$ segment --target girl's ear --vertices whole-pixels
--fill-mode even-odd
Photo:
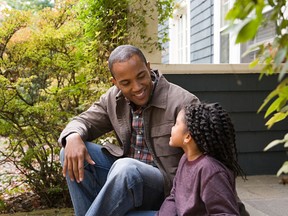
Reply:
[[[187,133],[184,135],[184,142],[185,144],[191,142],[193,139],[189,132],[185,132]]]

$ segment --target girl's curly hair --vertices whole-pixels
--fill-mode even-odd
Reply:
[[[195,141],[198,147],[202,153],[209,155],[215,158],[225,165],[228,168],[233,171],[235,176],[240,176],[244,179],[246,179],[246,175],[238,163],[238,156],[237,149],[235,141],[235,132],[234,127],[230,118],[227,112],[223,109],[219,103],[214,103],[210,104],[206,103],[202,103],[195,105],[195,104],[186,106],[184,109],[185,113],[185,118],[188,129],[191,135]]]

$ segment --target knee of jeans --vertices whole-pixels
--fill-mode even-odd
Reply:
[[[60,153],[60,160],[62,167],[64,163],[64,161],[65,152],[64,148],[61,148]]]
[[[133,164],[134,160],[130,158],[122,158],[115,161],[110,170],[109,175],[121,177],[121,176],[124,178],[132,178],[140,180],[141,178],[141,176],[138,170],[137,171],[137,167],[134,163]]]

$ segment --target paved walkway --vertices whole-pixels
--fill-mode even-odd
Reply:
[[[247,176],[248,180],[244,182],[241,178],[237,178],[237,188],[238,194],[240,198],[244,203],[247,209],[251,216],[288,216],[288,185],[279,184],[280,178],[276,176],[270,175],[259,175],[255,176]]]

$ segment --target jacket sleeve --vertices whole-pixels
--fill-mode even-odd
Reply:
[[[91,141],[112,130],[113,128],[108,115],[107,111],[108,101],[108,97],[111,97],[111,90],[106,93],[100,97],[99,101],[95,102],[88,110],[75,117],[69,122],[60,135],[58,142],[63,146],[65,146],[66,142],[65,138],[69,135],[73,133],[78,133],[81,137],[83,141]]]

